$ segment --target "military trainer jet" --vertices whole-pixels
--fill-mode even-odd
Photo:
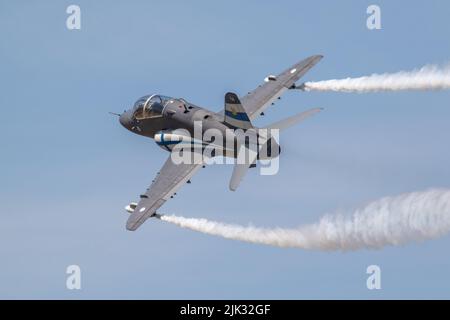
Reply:
[[[134,231],[150,217],[157,216],[156,212],[184,183],[190,183],[190,179],[204,163],[204,159],[198,161],[175,163],[172,156],[177,145],[181,145],[183,141],[191,146],[199,145],[201,151],[210,146],[221,148],[221,155],[225,157],[239,158],[241,150],[250,150],[250,144],[257,146],[254,153],[250,152],[244,163],[235,163],[229,187],[232,191],[236,190],[242,178],[249,167],[254,167],[257,159],[270,159],[279,155],[280,147],[272,137],[268,137],[261,143],[259,139],[263,136],[263,128],[256,128],[252,125],[251,121],[261,115],[265,109],[289,89],[302,89],[302,85],[295,85],[298,80],[321,59],[322,55],[316,55],[303,60],[276,76],[270,75],[264,79],[264,83],[246,95],[240,98],[234,93],[229,92],[225,96],[225,109],[220,112],[214,112],[195,105],[181,98],[173,98],[156,94],[145,96],[137,100],[133,107],[120,115],[119,121],[127,129],[136,134],[152,138],[162,148],[171,154],[145,193],[141,195],[139,203],[131,203],[125,208],[130,214],[126,226],[128,230]],[[274,129],[283,130],[322,110],[315,108],[273,124],[264,129]],[[234,143],[230,147],[223,147],[222,141],[194,137],[196,128],[200,128],[201,133],[213,129],[225,136]],[[249,142],[248,138],[241,138],[237,132],[246,134],[253,132],[257,138],[257,142]],[[265,147],[265,154],[261,153],[260,144]]]

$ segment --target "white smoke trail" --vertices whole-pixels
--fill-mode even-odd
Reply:
[[[389,91],[412,90],[439,90],[450,89],[450,64],[444,67],[440,67],[435,65],[428,65],[412,71],[403,71],[395,73],[375,74],[357,78],[338,79],[314,82],[306,82],[302,88],[306,91],[326,91],[349,92],[356,92],[361,93],[368,92]]]
[[[331,250],[353,250],[365,248],[372,249],[379,248],[390,245],[401,245],[411,242],[434,238],[450,232],[450,190],[440,190],[436,189],[423,192],[417,192],[405,194],[399,196],[382,198],[354,211],[351,215],[336,214],[323,216],[317,223],[303,226],[293,229],[248,227],[211,221],[204,219],[187,218],[170,215],[161,215],[160,219],[182,227],[212,235],[220,236],[225,238],[281,247],[292,247],[306,249]]]

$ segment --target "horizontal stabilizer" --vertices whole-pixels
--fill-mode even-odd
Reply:
[[[250,166],[251,165],[245,164],[236,164],[234,167],[231,179],[229,185],[229,187],[231,191],[235,191],[238,187],[243,178],[248,170]]]
[[[254,145],[248,148],[243,145],[242,144],[239,148],[238,156],[237,157],[235,167],[234,165],[232,176],[230,180],[229,187],[231,191],[235,191],[239,185],[249,168],[256,166],[256,163],[258,155],[258,146]]]
[[[324,109],[322,108],[315,108],[298,114],[288,118],[282,120],[272,124],[267,127],[267,129],[276,129],[283,130],[295,125],[299,123],[309,117],[318,113]]]

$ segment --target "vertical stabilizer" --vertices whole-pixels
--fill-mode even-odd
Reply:
[[[235,93],[229,92],[225,95],[225,113],[224,122],[234,128],[244,129],[245,130],[249,129],[253,127],[248,116],[241,103],[238,97]]]

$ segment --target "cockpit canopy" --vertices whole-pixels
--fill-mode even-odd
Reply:
[[[133,110],[133,117],[138,120],[140,120],[154,117],[158,117],[162,115],[162,112],[166,104],[171,100],[173,100],[173,98],[161,95],[148,95],[138,99],[134,105]]]

